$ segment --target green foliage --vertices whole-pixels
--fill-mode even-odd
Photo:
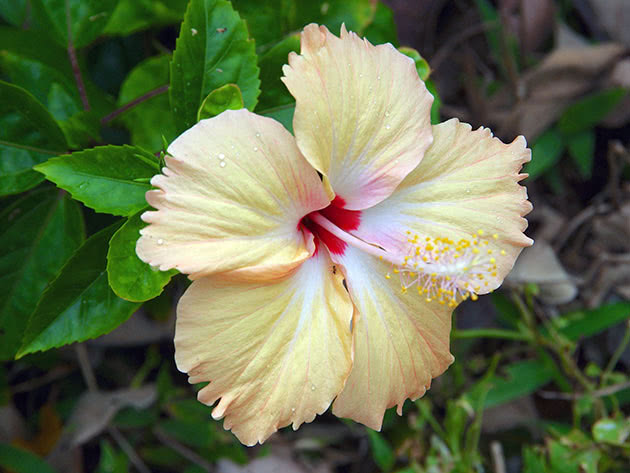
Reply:
[[[121,115],[120,120],[130,132],[132,144],[155,152],[161,148],[163,136],[169,143],[177,136],[169,103],[168,94],[164,91],[130,109]],[[129,74],[122,85],[118,99],[118,106],[122,107],[140,98],[144,95],[169,85],[169,70],[170,56],[162,55],[147,59],[136,66]]]
[[[45,456],[50,450],[41,446],[63,430],[59,423],[67,424],[92,370],[97,370],[100,390],[156,386],[157,400],[147,408],[125,407],[112,419],[110,434],[89,442],[89,468],[99,473],[118,473],[143,469],[192,473],[208,470],[204,465],[226,458],[238,464],[276,453],[274,443],[249,451],[210,417],[212,409],[193,398],[202,385],[189,386],[172,361],[172,328],[176,302],[186,283],[174,270],[161,272],[139,260],[135,250],[152,177],[160,172],[168,145],[184,130],[225,110],[245,108],[278,120],[291,132],[295,102],[281,80],[290,53],[300,51],[300,30],[309,23],[320,23],[337,35],[342,25],[375,43],[398,43],[393,11],[379,0],[14,0],[0,0],[0,200],[0,359],[10,361],[0,368],[0,431],[4,436],[6,415],[27,410],[26,431],[8,440]],[[322,419],[324,434],[308,427],[295,438],[296,454],[317,462],[324,452],[365,450],[360,470],[405,473],[464,473],[501,470],[491,464],[497,441],[504,449],[509,468],[521,463],[523,473],[603,473],[627,470],[630,459],[630,386],[625,353],[630,343],[630,303],[610,301],[585,310],[578,300],[550,316],[530,285],[492,294],[482,309],[489,318],[496,308],[495,325],[453,331],[451,347],[457,360],[422,399],[405,404],[402,418],[388,410],[380,433],[350,423],[330,425],[332,416]],[[542,178],[555,191],[575,191],[562,170],[568,164],[576,170],[567,175],[599,186],[602,136],[595,128],[626,96],[627,90],[615,88],[592,93],[570,105],[533,144],[533,161],[525,168],[531,179]],[[489,88],[518,84],[520,53],[514,35],[503,25],[496,1],[474,0],[493,61],[483,74],[498,70]],[[142,306],[130,328],[94,343],[106,356],[81,361],[84,381],[65,352],[51,349],[97,337],[118,327]],[[0,471],[52,473],[51,467],[32,452],[0,443]],[[439,123],[441,102],[429,64],[415,48],[398,48],[413,60],[420,79],[434,97],[431,122]],[[618,345],[591,357],[592,347],[626,325]],[[521,408],[535,409],[539,416],[517,414],[511,425],[496,427]],[[54,404],[53,422],[43,412]]]
[[[109,250],[107,256],[107,269],[109,285],[118,296],[129,301],[140,302],[155,298],[161,293],[164,287],[177,272],[173,270],[164,272],[152,268],[147,264],[141,261],[136,254],[135,249],[139,234],[139,230],[145,226],[140,217],[142,211],[131,217],[118,229],[109,242]]]
[[[0,359],[5,360],[14,356],[20,345],[28,319],[43,291],[73,252],[83,242],[84,234],[82,216],[76,203],[64,194],[47,189],[29,194],[4,209],[0,215],[0,279],[3,289],[0,293]]]
[[[372,451],[373,459],[382,471],[390,471],[395,464],[396,458],[392,448],[384,437],[372,430],[368,429],[366,430]]]
[[[108,242],[120,225],[116,223],[90,237],[75,253],[63,267],[57,276],[45,290],[37,306],[29,319],[20,350],[16,357],[21,357],[27,354],[97,337],[109,332],[126,320],[138,308],[139,304],[123,300],[116,296],[108,285],[106,269]]]
[[[238,86],[234,84],[226,84],[226,85],[212,91],[203,101],[198,111],[198,121],[204,119],[211,118],[218,115],[226,110],[236,110],[244,108],[243,98],[240,90]]]
[[[103,146],[51,159],[35,168],[59,187],[67,191],[77,200],[99,212],[109,213],[114,215],[129,216],[146,207],[145,194],[150,188],[147,180],[160,171],[159,163],[156,157],[142,149],[129,146]]]
[[[64,152],[67,145],[62,131],[48,111],[28,92],[20,87],[0,81],[0,152],[2,156],[0,163],[0,196],[22,192],[35,186],[43,180],[42,176],[32,170],[33,166],[43,162],[52,155]]]
[[[616,88],[605,90],[592,94],[569,106],[563,113],[558,122],[558,127],[561,132],[568,135],[585,131],[597,125],[627,94],[627,90],[622,88]]]
[[[525,170],[529,175],[530,179],[536,178],[555,165],[562,156],[565,146],[562,136],[556,128],[552,128],[548,130],[537,139],[532,148],[532,160],[525,166]]]
[[[176,129],[181,132],[189,128],[197,122],[197,113],[202,102],[209,93],[222,86],[232,83],[240,88],[245,106],[251,110],[255,107],[260,90],[259,72],[254,42],[249,38],[246,25],[226,0],[192,0],[189,4],[177,41],[171,64],[170,102],[175,120]]]
[[[46,462],[31,452],[17,447],[6,444],[0,444],[0,466],[4,467],[16,473],[31,473],[35,472],[40,473],[55,473],[55,470],[49,466]]]
[[[61,45],[65,46],[71,41],[75,47],[81,47],[90,43],[99,36],[107,24],[118,0],[31,0],[33,20],[36,28],[45,30],[55,38]]]

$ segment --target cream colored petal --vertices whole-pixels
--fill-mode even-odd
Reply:
[[[325,27],[312,24],[305,27],[301,37],[301,55],[291,53],[282,79],[296,100],[296,106],[293,126],[299,148],[312,165],[328,178],[336,194],[344,200],[348,209],[365,209],[385,199],[408,173],[417,166],[431,142],[430,110],[433,98],[419,78],[412,60],[399,52],[390,44],[375,46],[342,27],[340,39],[331,33]]]
[[[470,126],[453,119],[433,127],[434,141],[419,166],[409,175],[386,201],[361,213],[361,226],[353,233],[388,250],[405,251],[410,233],[419,235],[419,239],[440,237],[458,241],[462,239],[473,240],[472,236],[482,229],[482,239],[488,240],[488,245],[484,246],[483,251],[491,250],[496,258],[497,275],[477,292],[484,293],[496,288],[509,272],[522,248],[532,244],[532,240],[523,234],[528,222],[523,218],[532,208],[525,188],[517,183],[528,175],[520,173],[522,165],[530,160],[530,153],[523,136],[508,145],[493,136],[490,130],[482,128],[472,131]]]
[[[326,206],[329,201],[317,174],[300,153],[292,136],[276,121],[242,110],[225,112],[214,118],[202,121],[181,135],[170,145],[163,174],[155,176],[151,182],[158,189],[147,192],[147,202],[157,210],[144,213],[141,218],[151,224],[143,229],[137,245],[137,253],[142,260],[162,270],[174,268],[195,278],[217,272],[234,271],[244,274],[277,277],[284,275],[311,255],[314,250],[312,236],[305,237],[298,227],[299,220],[309,212]]]
[[[354,248],[348,248],[343,256],[337,257],[343,269],[352,299],[358,313],[354,330],[355,355],[353,369],[344,389],[334,402],[333,413],[340,417],[347,417],[380,431],[384,412],[388,408],[398,404],[398,413],[402,414],[402,406],[407,398],[414,400],[422,396],[430,386],[432,379],[443,373],[454,359],[449,351],[449,337],[451,325],[451,309],[435,302],[428,303],[414,291],[410,290],[404,294],[395,278],[387,279],[388,265]]]
[[[352,360],[351,320],[353,307],[339,271],[333,274],[331,261],[324,250],[304,262],[294,273],[278,282],[256,283],[238,282],[232,284],[219,276],[195,280],[179,302],[175,341],[177,367],[190,375],[190,383],[211,382],[197,394],[201,402],[211,405],[220,399],[212,413],[214,418],[225,418],[224,427],[231,430],[246,445],[261,443],[280,427],[292,424],[294,429],[325,411],[342,388],[351,368]]]

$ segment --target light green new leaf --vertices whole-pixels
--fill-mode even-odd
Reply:
[[[593,437],[597,442],[605,443],[615,445],[624,445],[630,436],[630,418],[624,419],[620,419],[604,418],[595,423],[592,429]]]
[[[170,143],[176,136],[176,131],[170,108],[168,93],[165,91],[137,105],[121,115],[120,120],[131,133],[131,141],[133,145],[142,147],[149,150],[156,151],[160,150],[162,146],[162,135]],[[150,58],[137,65],[129,74],[122,85],[118,100],[118,106],[121,107],[149,92],[158,90],[169,83],[169,68],[170,56],[164,55]]]
[[[245,107],[251,110],[255,107],[259,93],[260,80],[254,41],[249,39],[246,24],[233,9],[230,3],[224,0],[191,0],[184,18],[171,63],[170,101],[176,128],[180,133],[197,123],[197,113],[204,98],[212,91],[231,82],[239,86]]]
[[[61,45],[66,46],[70,38],[75,47],[79,48],[90,43],[100,35],[109,21],[118,0],[31,0],[33,21],[35,29],[42,29],[48,31]]]
[[[563,138],[556,128],[551,128],[544,133],[537,139],[532,148],[532,160],[526,164],[524,171],[529,174],[529,179],[532,180],[539,176],[552,167],[558,162],[564,152],[565,146]]]
[[[108,245],[110,238],[120,226],[120,222],[108,227],[92,236],[80,247],[63,267],[58,275],[45,290],[29,320],[17,358],[24,355],[94,338],[109,332],[128,319],[140,304],[123,300],[114,294],[108,284],[106,268]]]
[[[563,113],[558,122],[558,129],[565,134],[569,134],[581,132],[592,128],[607,116],[613,109],[627,94],[628,90],[621,88],[613,88],[594,93],[569,106]]]
[[[118,296],[129,301],[142,302],[158,296],[174,274],[178,274],[176,270],[166,271],[160,271],[152,268],[147,264],[141,261],[136,254],[136,243],[140,235],[138,231],[145,226],[140,217],[142,211],[128,219],[125,223],[113,236],[110,241],[107,257],[107,266],[108,280],[111,288]]]
[[[55,276],[66,261],[81,244],[84,238],[83,220],[79,206],[66,195],[53,189],[31,193],[0,212],[0,290],[0,359],[5,360],[13,357],[20,345],[27,321],[45,287]]]
[[[48,111],[28,92],[22,88],[5,82],[0,81],[0,196],[22,192],[31,188],[39,183],[44,179],[38,173],[32,170],[33,166],[43,162],[51,156],[65,151],[67,147],[63,132]]]
[[[427,61],[422,57],[418,51],[412,48],[408,47],[401,47],[397,50],[403,54],[413,59],[416,69],[421,80],[426,81],[429,77],[431,73],[431,69]]]
[[[124,145],[126,146],[102,146],[51,159],[35,168],[59,187],[71,193],[73,197],[96,211],[121,216],[129,216],[146,207],[145,194],[150,188],[148,179],[159,172],[159,163],[157,158],[143,149]]]
[[[244,108],[242,95],[237,85],[233,84],[227,84],[211,92],[203,101],[198,111],[198,121],[204,119],[211,118],[218,115],[226,110],[236,110]]]

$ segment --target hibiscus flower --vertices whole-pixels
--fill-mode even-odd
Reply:
[[[279,428],[291,424],[296,429],[333,405],[332,412],[380,430],[385,409],[397,405],[399,414],[406,399],[418,399],[454,360],[448,349],[452,309],[461,301],[493,290],[500,285],[522,248],[533,242],[522,233],[528,224],[523,216],[531,210],[519,170],[531,157],[523,137],[505,145],[486,129],[476,130],[454,119],[435,126],[430,125],[431,96],[417,74],[413,61],[388,45],[374,46],[342,27],[339,38],[322,26],[308,25],[301,35],[301,55],[291,54],[282,79],[296,100],[293,137],[280,123],[244,110],[226,112],[193,126],[170,145],[162,173],[154,177],[146,201],[157,210],[142,214],[148,226],[142,230],[136,251],[142,260],[162,270],[178,269],[193,281],[178,303],[175,342],[177,367],[194,383],[209,382],[197,395],[202,403],[216,405],[211,413],[247,445],[262,442]]]

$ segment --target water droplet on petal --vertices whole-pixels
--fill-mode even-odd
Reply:
[[[257,138],[260,138],[261,134],[257,132],[256,135]]]
[[[224,160],[225,158],[225,154],[221,153],[218,156],[218,157],[220,160]]]
[[[388,111],[386,111],[385,114],[386,117],[389,117],[390,116],[390,112]]]
[[[159,245],[163,245],[164,244],[164,240],[160,238],[160,239],[157,240],[157,244]]]
[[[226,166],[226,162],[225,161],[221,161],[220,163],[220,167],[222,167],[222,168]]]
[[[361,72],[359,75],[359,78],[362,78],[363,76],[363,75]]]
[[[291,408],[291,412],[294,413],[296,410],[296,408]]]
[[[259,151],[258,150],[258,147],[254,147],[253,150],[255,152]]]
[[[471,190],[470,192],[470,189],[466,189],[465,192],[466,194],[470,194]]]
[[[388,131],[391,127],[388,123],[385,127]]]
[[[377,77],[377,80],[381,80],[381,76],[379,74]]]
[[[312,385],[311,388],[312,391],[315,391],[316,388],[315,385]]]

